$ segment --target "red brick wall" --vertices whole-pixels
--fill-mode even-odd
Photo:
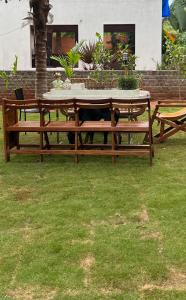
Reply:
[[[180,86],[180,90],[181,98],[186,99],[186,79],[181,78],[176,71],[143,71],[139,73],[143,75],[143,89],[150,91],[152,99],[158,99],[179,98],[179,84]],[[25,98],[34,97],[35,83],[35,71],[19,71],[15,79],[10,80],[8,92],[5,91],[4,81],[0,78],[0,98],[7,96],[12,97],[10,98],[15,98],[14,94],[14,90],[17,86],[21,86],[24,90]],[[80,78],[84,78],[89,76],[89,71],[75,71],[75,77]],[[55,71],[48,71],[48,85],[51,89],[51,83],[54,77]],[[116,73],[121,74],[121,71],[115,71]],[[65,73],[61,72],[63,77],[64,79],[64,74]]]

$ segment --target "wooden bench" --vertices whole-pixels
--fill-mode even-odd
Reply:
[[[43,161],[43,154],[69,154],[74,156],[77,163],[80,155],[111,155],[114,163],[116,158],[119,155],[126,156],[130,155],[143,156],[148,155],[150,159],[150,164],[152,164],[153,150],[151,120],[149,99],[141,100],[126,100],[106,98],[97,100],[93,99],[40,100],[27,100],[21,101],[3,100],[3,112],[5,155],[6,162],[10,159],[10,154],[38,154]],[[79,118],[79,112],[83,109],[108,109],[111,114],[111,121],[81,121]],[[142,109],[147,112],[148,121],[128,121],[116,120],[115,115],[119,109],[124,109],[130,112],[137,109]],[[107,144],[102,143],[84,144],[80,135],[88,132],[99,132],[106,133],[111,135],[111,142]],[[72,132],[75,136],[74,144],[58,144],[50,143],[48,135],[51,132],[64,132],[62,133]],[[46,120],[46,111],[49,112],[55,110],[64,111],[63,110],[74,109],[75,120]],[[123,133],[128,134],[143,134],[149,137],[145,144],[143,140],[137,145],[119,143],[118,135]],[[39,109],[40,120],[36,121],[18,121],[18,110],[23,109],[28,109],[35,108]],[[24,145],[19,142],[19,132],[34,132],[39,133],[40,138],[37,146],[31,143]]]

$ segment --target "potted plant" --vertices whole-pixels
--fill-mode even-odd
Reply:
[[[51,60],[52,59],[58,62],[63,69],[64,67],[65,76],[66,74],[66,79],[64,84],[64,88],[66,89],[70,89],[71,83],[71,81],[70,81],[74,74],[74,69],[75,67],[78,63],[81,57],[79,50],[83,43],[83,41],[78,44],[72,49],[69,52],[68,51],[66,56],[51,56]]]
[[[133,74],[129,74],[131,75],[125,75],[118,78],[118,88],[122,90],[125,90],[125,93],[128,93],[130,95],[135,95],[139,94],[139,90],[140,86],[141,78],[140,76]]]
[[[71,81],[70,81],[73,76],[74,72],[74,67],[76,66],[80,59],[80,54],[75,52],[72,50],[70,50],[67,54],[67,56],[51,56],[51,60],[52,59],[58,62],[64,69],[65,74],[66,78],[64,85],[65,90],[66,89],[70,89]]]
[[[119,89],[124,90],[135,90],[139,88],[139,80],[136,76],[132,75],[125,75],[120,77],[119,77],[118,81],[118,85]]]

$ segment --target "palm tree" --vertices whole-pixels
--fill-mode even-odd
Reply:
[[[30,8],[31,13],[33,18],[33,22],[35,37],[35,54],[36,70],[35,97],[37,98],[41,98],[43,93],[47,92],[47,24],[49,12],[52,7],[49,2],[51,0],[29,0]],[[4,0],[6,4],[9,0]]]

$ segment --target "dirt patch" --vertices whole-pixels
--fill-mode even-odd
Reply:
[[[92,227],[103,226],[108,226],[109,224],[110,223],[106,220],[93,220],[95,221],[91,221],[91,225]]]
[[[55,297],[57,293],[57,290],[45,289],[41,289],[38,287],[20,287],[13,290],[8,290],[7,292],[7,296],[11,297],[16,300],[53,300]]]
[[[142,206],[142,210],[138,213],[136,215],[138,222],[140,222],[142,224],[148,223],[149,221],[149,215],[146,207],[144,206]]]
[[[91,221],[91,224],[83,224],[89,232],[90,238],[90,239],[94,239],[95,237],[95,229]]]
[[[126,217],[118,213],[117,212],[114,216],[110,216],[108,220],[110,225],[111,225],[115,228],[119,227],[120,226],[125,225],[127,224],[127,220]]]
[[[101,220],[91,221],[91,225],[92,227],[103,226],[110,226],[117,227],[121,225],[126,225],[127,223],[126,217],[118,213],[116,213],[116,214],[112,216],[108,216],[108,218],[107,219]]]
[[[88,256],[81,260],[80,265],[83,270],[87,272],[90,271],[90,270],[94,264],[95,262],[95,258],[93,256],[89,255]]]
[[[106,288],[102,288],[99,290],[99,294],[102,295],[106,296],[109,295],[107,296],[111,295],[109,296],[116,295],[121,295],[122,293],[123,292],[119,289]]]
[[[34,298],[33,292],[32,288],[31,290],[26,289],[28,290],[26,290],[22,288],[18,288],[14,290],[10,290],[7,292],[7,296],[9,296],[13,298],[13,299],[24,300],[22,299],[27,300],[33,300]]]
[[[79,240],[72,240],[71,243],[72,245],[76,244],[89,245],[93,245],[94,243],[94,241],[90,239],[85,240],[81,240],[77,239]]]
[[[152,291],[158,289],[156,290],[169,291],[175,290],[178,291],[186,291],[186,274],[180,271],[175,269],[176,268],[171,268],[170,271],[168,279],[163,283],[161,285],[157,285],[149,283],[140,288],[140,291]]]
[[[166,286],[170,289],[182,290],[186,290],[186,274],[182,272],[181,271],[174,268],[171,268],[170,271],[169,278],[166,284],[168,285]]]
[[[73,297],[75,296],[79,296],[83,293],[81,291],[77,290],[73,289],[75,290],[71,289],[69,289],[65,291],[64,294],[65,296],[69,296]]]
[[[84,283],[85,287],[86,287],[90,286],[92,282],[91,273],[91,269],[95,263],[95,258],[91,255],[89,254],[88,256],[81,260],[80,265],[81,267],[84,271],[84,275],[85,275],[84,279]]]
[[[34,192],[34,189],[33,189],[26,187],[14,187],[10,189],[11,195],[12,193],[16,201],[24,202],[27,201],[31,200],[32,193]]]
[[[161,240],[163,239],[163,237],[162,233],[157,231],[158,232],[145,232],[147,233],[142,232],[141,235],[141,240],[146,240],[150,239]]]
[[[37,174],[35,175],[36,179],[40,180],[44,180],[47,179],[47,176],[45,175]]]
[[[24,241],[28,243],[32,241],[34,233],[34,229],[28,226],[27,226],[23,228],[20,228],[20,231],[23,237],[23,239],[26,240]]]
[[[124,292],[123,291],[119,289],[114,289],[105,287],[98,290],[93,289],[89,289],[89,292],[98,296],[98,297],[105,296],[111,296],[120,295]],[[87,289],[82,290],[70,289],[69,289],[64,292],[65,297],[66,296],[68,296],[73,297],[85,295],[87,293]]]

